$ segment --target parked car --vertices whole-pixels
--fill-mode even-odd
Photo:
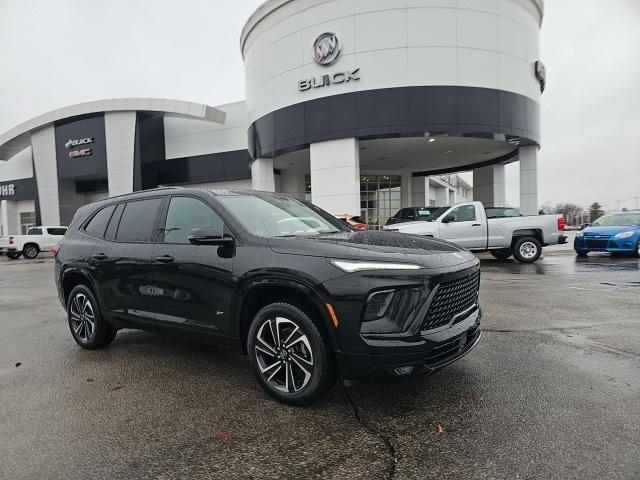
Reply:
[[[194,189],[168,188],[115,197],[79,209],[55,256],[55,277],[59,298],[67,313],[71,336],[85,350],[108,346],[120,328],[134,328],[173,333],[229,347],[248,355],[259,384],[276,399],[296,406],[310,403],[334,384],[338,374],[345,378],[364,378],[384,375],[401,376],[439,370],[469,352],[480,340],[479,261],[470,252],[444,241],[385,232],[356,231],[314,205],[280,194],[244,191],[211,191]]]
[[[355,216],[347,214],[337,215],[336,218],[358,230],[369,230],[370,226],[365,222],[359,216]]]
[[[543,246],[567,243],[567,237],[562,233],[566,224],[562,215],[552,216],[531,216],[496,218],[488,219],[483,205],[479,202],[469,202],[441,208],[433,213],[424,221],[404,223],[384,228],[386,230],[444,239],[473,251],[488,251],[497,259],[506,259],[513,256],[522,263],[536,262],[541,255]]]
[[[388,219],[386,226],[394,225],[395,224],[416,221],[427,221],[431,213],[442,207],[410,207],[401,209],[393,216]]]
[[[10,259],[17,259],[22,255],[28,259],[33,259],[37,257],[40,252],[49,251],[62,239],[68,227],[60,226],[39,226],[29,228],[26,235],[12,235],[4,237],[0,237],[0,255],[4,254]]]
[[[585,256],[592,251],[597,251],[615,253],[638,253],[640,245],[640,212],[633,211],[610,214],[601,217],[576,235],[574,242],[574,249],[579,256]]]

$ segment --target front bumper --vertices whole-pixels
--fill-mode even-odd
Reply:
[[[479,343],[481,336],[480,322],[482,317],[481,308],[477,308],[468,317],[446,329],[432,332],[425,332],[421,334],[419,344],[404,345],[400,342],[390,340],[386,346],[383,342],[377,342],[376,354],[354,354],[342,352],[336,352],[336,358],[341,376],[348,379],[368,379],[389,376],[399,376],[431,373],[439,370],[463,357],[468,353]],[[388,353],[382,353],[385,349]]]
[[[574,241],[574,249],[579,252],[599,252],[622,253],[632,253],[638,250],[638,245],[639,239],[637,235],[626,239],[616,239],[613,237],[606,239],[598,239],[587,237],[577,237]]]

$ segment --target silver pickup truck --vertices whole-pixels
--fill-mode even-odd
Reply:
[[[541,255],[543,246],[567,243],[567,238],[563,233],[566,224],[562,215],[526,216],[488,219],[483,204],[479,202],[472,202],[428,210],[426,215],[417,221],[396,224],[383,228],[386,230],[444,239],[473,251],[488,251],[497,259],[507,259],[513,255],[519,262],[528,263],[536,262]]]

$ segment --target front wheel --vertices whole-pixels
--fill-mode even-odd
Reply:
[[[584,250],[576,250],[576,253],[578,257],[587,257],[588,255],[588,251]]]
[[[533,237],[520,237],[514,243],[512,249],[514,257],[521,263],[532,263],[538,260],[542,253],[542,246],[539,240]]]
[[[23,247],[23,249],[22,253],[25,258],[30,259],[35,259],[38,255],[40,251],[38,246],[34,244],[28,244]]]
[[[490,254],[494,257],[499,260],[504,260],[509,259],[512,255],[511,249],[506,249],[490,250]]]
[[[251,325],[248,336],[247,349],[250,361],[260,385],[269,395],[286,404],[301,406],[310,404],[330,388],[335,382],[336,378],[333,358],[328,344],[309,315],[299,308],[287,303],[274,303],[265,307],[257,313]]]

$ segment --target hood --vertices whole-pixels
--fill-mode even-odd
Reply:
[[[385,228],[385,230],[399,231],[405,233],[420,233],[432,231],[437,231],[437,225],[432,222],[428,222],[423,220],[421,221],[405,222],[391,225]]]
[[[584,236],[589,237],[598,235],[605,236],[613,236],[619,233],[626,231],[633,231],[639,228],[638,227],[630,226],[592,226],[585,228],[582,232]]]
[[[418,264],[433,268],[445,267],[466,263],[476,258],[472,253],[446,241],[412,235],[381,231],[363,231],[361,232],[344,232],[314,237],[276,238],[269,239],[270,247],[278,253],[355,260],[378,261],[387,261]]]

